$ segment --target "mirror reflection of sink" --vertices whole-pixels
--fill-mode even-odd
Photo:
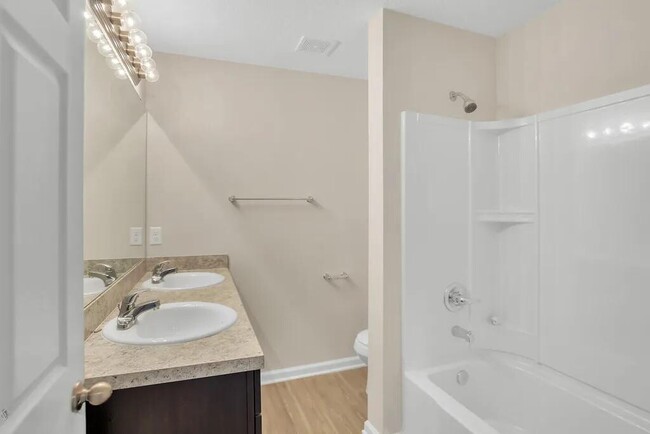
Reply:
[[[225,277],[221,274],[209,272],[180,272],[165,276],[162,282],[155,284],[149,279],[142,284],[142,287],[148,289],[165,291],[186,290],[198,289],[207,287],[218,284],[224,281]]]
[[[84,277],[83,282],[83,286],[84,296],[95,295],[99,294],[105,290],[106,288],[103,281],[99,278],[95,277]]]
[[[118,343],[136,345],[156,345],[188,342],[214,335],[231,327],[237,319],[237,313],[232,309],[226,306],[214,303],[198,302],[179,302],[162,304],[159,309],[145,312],[138,316],[135,324],[127,330],[117,330],[117,318],[108,321],[103,328],[103,335],[106,339]]]

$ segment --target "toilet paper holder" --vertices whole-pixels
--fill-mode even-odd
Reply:
[[[341,273],[333,275],[329,273],[325,273],[322,277],[327,281],[338,280],[342,280],[349,279],[349,275],[345,272],[341,272]]]

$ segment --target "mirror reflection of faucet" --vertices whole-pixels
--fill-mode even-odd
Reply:
[[[117,274],[115,270],[110,265],[99,263],[92,266],[92,267],[88,272],[88,277],[95,277],[101,279],[103,282],[105,287],[107,287],[113,283],[117,278]]]

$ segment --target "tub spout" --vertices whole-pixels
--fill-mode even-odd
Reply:
[[[464,340],[469,343],[473,343],[473,336],[472,332],[463,328],[459,326],[456,326],[452,327],[451,332],[454,337],[460,338]]]

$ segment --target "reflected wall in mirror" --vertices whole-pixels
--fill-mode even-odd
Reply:
[[[93,43],[86,41],[85,80],[84,186],[84,306],[92,301],[117,279],[144,259],[145,255],[146,140],[146,113],[144,103],[129,81],[116,78],[105,57],[100,54]]]

